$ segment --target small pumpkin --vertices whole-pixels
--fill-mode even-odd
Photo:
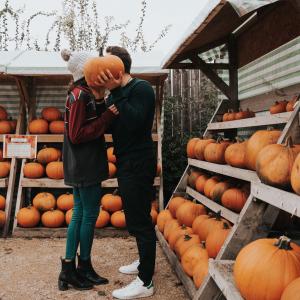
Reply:
[[[6,215],[4,211],[0,210],[0,228],[4,227],[6,220]]]
[[[46,169],[46,173],[49,178],[59,180],[59,179],[63,179],[64,177],[63,162],[57,161],[55,162],[51,162],[47,164]]]
[[[169,201],[168,208],[169,209],[171,214],[174,217],[172,218],[176,218],[176,214],[177,210],[181,205],[187,201],[185,198],[181,197],[174,197]]]
[[[45,211],[52,210],[55,208],[56,204],[56,200],[53,194],[46,192],[40,192],[42,193],[38,193],[33,199],[32,202],[33,206],[39,210],[40,211]]]
[[[8,177],[8,176],[10,172],[10,162],[6,161],[2,161],[1,163],[0,161],[0,178],[4,178]]]
[[[216,141],[213,139],[200,139],[196,142],[194,150],[195,156],[195,157],[200,160],[204,160],[204,151],[206,146],[211,143],[215,143]]]
[[[73,194],[68,193],[60,195],[57,199],[57,205],[58,209],[59,209],[63,211],[68,211],[74,207],[74,198]]]
[[[205,215],[206,213],[206,209],[202,204],[198,204],[191,201],[187,201],[181,205],[176,212],[176,217],[180,225],[185,225],[189,227],[191,227],[196,217],[200,215]]]
[[[280,300],[300,300],[300,277],[294,280],[290,283],[287,286],[284,290],[282,295],[281,296]]]
[[[275,144],[269,145],[263,148],[259,153],[257,157],[256,166],[256,171],[261,181],[269,185],[274,186],[281,188],[289,188],[290,186],[292,168],[295,160],[297,156],[300,152],[300,145],[293,145],[292,138],[289,136],[285,144],[286,145]]]
[[[119,228],[126,228],[126,220],[124,211],[116,211],[118,212],[114,212],[111,216],[111,223],[114,227]]]
[[[167,209],[160,211],[157,218],[157,225],[158,229],[160,232],[164,232],[164,228],[167,221],[171,219],[173,219],[171,212]]]
[[[186,225],[182,225],[178,228],[177,228],[170,233],[168,237],[168,242],[171,249],[174,250],[175,244],[179,237],[183,235],[192,234],[193,232],[192,228],[190,227],[184,226]]]
[[[116,166],[112,162],[108,162],[108,168],[109,178],[111,178],[115,177],[117,170]]]
[[[298,154],[294,162],[291,173],[291,184],[294,191],[299,195],[300,195],[300,154]]]
[[[43,164],[47,164],[53,161],[56,161],[60,159],[60,153],[58,150],[58,149],[51,147],[47,147],[45,144],[43,148],[43,149],[39,150],[37,156],[37,160],[38,162]]]
[[[58,109],[54,107],[47,107],[42,109],[41,114],[43,119],[49,122],[60,120],[61,120],[62,116],[62,114],[59,109]]]
[[[114,147],[110,147],[108,148],[107,149],[107,153],[108,161],[115,164],[116,162],[116,156],[114,154]]]
[[[209,162],[221,164],[225,164],[225,151],[227,147],[231,144],[229,141],[218,139],[219,140],[215,143],[211,143],[206,146],[204,152],[204,156],[205,160]]]
[[[10,122],[6,120],[2,120],[1,122],[0,120],[0,134],[8,134],[12,132],[12,128]]]
[[[1,195],[0,196],[0,210],[4,210],[5,209],[6,201],[5,197]]]
[[[240,212],[245,204],[249,196],[249,192],[244,189],[236,188],[228,188],[223,194],[221,200],[222,204],[229,209],[235,212]]]
[[[193,280],[195,285],[197,289],[199,289],[204,279],[208,274],[208,259],[202,259],[204,260],[199,260],[197,264],[195,265],[193,273]]]
[[[245,168],[246,166],[246,153],[247,141],[242,142],[241,140],[237,139],[237,143],[232,144],[227,147],[225,151],[225,162],[230,165],[234,167],[241,168]]]
[[[244,247],[237,256],[234,267],[234,278],[236,285],[240,292],[242,297],[247,300],[268,299],[280,299],[281,295],[286,287],[295,279],[300,276],[300,247],[293,243],[286,237],[281,237],[278,239],[259,239],[252,242]]]
[[[195,158],[195,147],[196,143],[201,139],[199,138],[193,138],[189,140],[187,144],[187,157],[190,158]]]
[[[210,195],[212,200],[218,203],[221,203],[221,198],[225,191],[232,187],[232,183],[228,180],[227,181],[219,182],[215,185],[214,186],[211,191]]]
[[[157,222],[157,220],[158,214],[156,210],[152,208],[150,212],[151,218],[152,218],[152,222],[155,226]]]
[[[20,209],[17,215],[17,222],[19,226],[26,228],[31,228],[37,226],[40,221],[40,214],[38,210],[34,207],[33,206],[29,206]]]
[[[286,100],[282,101],[277,101],[271,106],[269,110],[271,114],[275,114],[285,112],[286,110],[287,104],[288,104]]]
[[[105,210],[112,213],[118,211],[122,210],[122,201],[121,197],[117,194],[118,192],[117,188],[112,194],[105,194],[101,199],[101,204],[104,210]]]
[[[34,179],[40,178],[44,176],[45,170],[44,166],[41,164],[37,162],[29,162],[25,164],[23,169],[24,177]]]
[[[235,118],[236,112],[235,112],[231,109],[229,109],[228,112],[223,115],[223,119],[224,123],[226,121],[231,121],[235,120]]]
[[[47,134],[49,130],[49,126],[47,121],[43,119],[35,119],[30,122],[28,127],[29,133],[34,134]]]
[[[65,216],[63,212],[59,210],[49,210],[42,214],[41,221],[44,226],[48,228],[58,228],[62,226],[64,224],[65,220]]]
[[[296,96],[292,98],[288,103],[286,107],[286,111],[289,112],[293,111],[296,103],[298,99],[298,96]]]
[[[73,212],[73,208],[69,210],[68,210],[65,215],[65,221],[67,225],[69,225],[72,219]]]
[[[249,110],[249,108],[246,109],[248,110],[243,111],[245,110],[240,109],[239,112],[238,111],[235,115],[235,120],[245,119],[248,118],[255,117],[255,113]]]
[[[198,177],[202,175],[203,175],[203,173],[199,171],[195,170],[190,170],[189,173],[190,171],[188,178],[188,185],[192,188],[194,189],[195,187],[195,183]]]
[[[106,226],[107,226],[110,221],[110,214],[101,207],[100,210],[99,215],[96,221],[95,228],[102,228]]]
[[[65,129],[65,122],[61,120],[55,120],[57,121],[52,121],[49,126],[49,129],[50,133],[55,134],[63,134]]]
[[[216,184],[218,184],[221,180],[222,179],[218,176],[214,176],[210,178],[205,182],[204,189],[204,195],[209,198],[211,199],[212,195],[213,188],[214,188]]]
[[[198,177],[195,183],[195,187],[198,192],[202,194],[204,194],[204,192],[205,184],[210,177],[207,175],[202,175]]]
[[[174,219],[169,219],[171,220],[167,220],[164,227],[164,231],[163,234],[166,240],[170,239],[169,238],[169,235],[175,230],[180,228],[180,224],[179,224],[178,220]]]
[[[188,235],[185,235],[178,238],[175,244],[174,248],[176,255],[179,257],[180,261],[182,257],[189,248],[194,245],[198,244],[198,245],[200,244],[200,240],[198,235],[192,234]]]
[[[8,116],[8,114],[6,110],[3,106],[0,106],[0,120],[7,120]]]

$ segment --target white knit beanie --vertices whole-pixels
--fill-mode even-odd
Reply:
[[[67,62],[67,67],[68,69],[71,73],[73,77],[74,81],[76,81],[84,77],[83,68],[84,70],[84,65],[88,59],[92,58],[93,57],[91,53],[87,52],[71,52],[71,51],[67,49],[62,49],[61,54],[62,58]]]

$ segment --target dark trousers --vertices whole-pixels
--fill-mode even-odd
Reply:
[[[127,228],[130,234],[136,238],[137,245],[140,259],[139,272],[139,278],[144,282],[145,286],[150,284],[154,273],[156,250],[156,236],[150,213],[151,209],[151,203],[154,199],[154,191],[153,184],[156,171],[156,159],[154,158],[143,158],[132,160],[127,160],[121,163],[118,163],[118,181],[120,194],[122,198],[126,220]]]

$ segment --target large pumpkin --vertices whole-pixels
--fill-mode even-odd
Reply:
[[[114,152],[114,147],[111,147],[107,148],[107,155],[108,161],[115,164],[116,162],[116,157],[113,152]]]
[[[285,188],[290,187],[291,175],[293,165],[298,153],[300,153],[300,145],[293,145],[291,137],[290,136],[287,140],[285,145],[275,144],[264,147],[259,153],[257,158],[256,167],[256,171],[261,181],[269,185]]]
[[[211,217],[211,215],[201,215],[197,217],[196,217],[192,225],[192,227],[193,233],[199,235],[199,231],[200,233],[202,229],[202,225],[205,220]]]
[[[6,110],[3,106],[0,106],[0,120],[7,120],[8,116],[8,114]]]
[[[198,244],[200,244],[200,240],[198,235],[192,234],[188,235],[185,235],[178,238],[175,244],[174,249],[177,256],[181,259],[185,252],[192,246]]]
[[[206,239],[206,243],[205,243],[208,254],[210,258],[216,258],[227,237],[230,232],[230,227],[227,222],[223,222],[223,228],[216,228],[211,230]]]
[[[221,179],[220,178],[219,176],[214,176],[210,178],[205,182],[204,189],[204,195],[209,198],[211,199],[212,195],[213,188],[219,183]]]
[[[157,218],[157,226],[159,231],[162,232],[164,231],[164,227],[167,221],[171,219],[173,219],[171,212],[167,209],[160,211]]]
[[[171,249],[174,250],[175,244],[178,238],[183,235],[192,234],[193,232],[192,228],[190,227],[184,226],[186,225],[182,225],[178,228],[177,228],[170,233],[168,237],[168,242]]]
[[[285,288],[283,293],[280,299],[281,300],[300,300],[300,277],[294,280]]]
[[[234,280],[242,296],[246,300],[256,300],[260,299],[271,300],[280,300],[281,295],[286,287],[295,279],[300,276],[300,247],[293,243],[286,237],[282,237],[278,239],[259,239],[245,246],[238,254],[234,267]]]
[[[56,204],[56,200],[53,194],[46,192],[42,192],[40,193],[39,193],[33,198],[32,203],[34,207],[41,211],[45,211],[52,210],[54,209]]]
[[[195,158],[195,147],[196,143],[201,139],[198,138],[193,138],[188,141],[186,150],[187,152],[187,157],[190,158]]]
[[[294,162],[291,173],[291,184],[294,191],[299,195],[300,195],[300,154],[298,154]]]
[[[279,101],[277,101],[271,106],[269,110],[271,114],[275,114],[285,112],[286,110],[286,108],[287,104],[288,104],[286,100],[282,101],[277,102]]]
[[[203,175],[203,173],[199,171],[194,170],[190,170],[190,172],[188,178],[188,185],[192,188],[194,189],[195,187],[195,183],[198,177],[202,175]]]
[[[178,220],[174,219],[170,219],[166,221],[164,228],[164,230],[163,234],[166,240],[170,239],[169,238],[169,235],[175,230],[180,228],[180,224],[179,224]]]
[[[50,162],[46,167],[46,173],[49,178],[58,180],[59,179],[63,179],[64,177],[63,162],[57,161],[55,162]]]
[[[38,162],[43,164],[47,164],[53,161],[56,161],[60,159],[60,153],[58,150],[58,149],[51,147],[47,147],[46,145],[38,152],[37,157]]]
[[[257,157],[259,153],[264,147],[268,145],[277,143],[278,140],[281,134],[281,131],[277,130],[267,129],[269,130],[260,130],[254,133],[250,138],[247,143],[246,148],[246,158],[245,163],[246,161],[246,167],[252,170],[256,170],[256,163]]]
[[[221,164],[225,164],[225,151],[227,147],[231,144],[229,141],[225,141],[218,140],[217,142],[208,144],[205,148],[204,152],[204,156],[205,160],[209,162]]]
[[[4,196],[0,195],[0,210],[4,210],[5,208],[6,200]]]
[[[230,188],[225,191],[222,196],[221,201],[224,206],[235,212],[239,212],[241,211],[249,196],[249,192],[245,189],[235,188]]]
[[[226,163],[234,167],[241,168],[245,168],[246,166],[246,161],[245,163],[246,155],[246,151],[247,141],[241,142],[238,141],[238,142],[228,146],[225,151],[225,159]]]
[[[195,285],[197,289],[199,289],[204,279],[208,274],[208,259],[202,259],[204,260],[199,260],[197,264],[195,265],[193,273],[193,280]]]
[[[4,211],[0,210],[0,228],[1,228],[5,225],[6,219],[6,215]]]
[[[49,122],[60,120],[62,117],[62,115],[58,108],[52,107],[45,107],[47,108],[43,108],[41,114],[43,119],[44,119]]]
[[[0,121],[0,134],[7,134],[12,132],[12,128],[10,122],[6,120],[2,120],[4,121]]]
[[[198,177],[195,183],[195,187],[198,192],[202,194],[204,194],[204,190],[206,181],[210,178],[208,175],[202,175]]]
[[[204,206],[202,204],[198,204],[191,201],[187,201],[181,205],[178,209],[176,213],[176,217],[180,225],[185,225],[189,227],[191,227],[193,223],[193,222],[197,216],[206,214],[206,210]]]
[[[68,210],[65,215],[65,221],[67,225],[69,225],[72,219],[73,212],[73,208],[69,210]]]
[[[73,208],[74,206],[74,198],[73,194],[68,193],[60,195],[57,199],[57,206],[60,210],[65,211],[67,211]]]
[[[30,122],[28,127],[29,133],[34,134],[47,134],[49,129],[49,126],[47,121],[43,119],[35,119]]]
[[[19,211],[17,215],[17,221],[19,226],[26,228],[31,228],[37,226],[40,220],[40,214],[38,210],[34,207],[33,206],[29,206],[21,209]]]
[[[42,223],[45,227],[52,228],[56,228],[60,227],[64,224],[65,220],[65,216],[63,212],[59,210],[52,210],[44,212],[41,218]]]
[[[95,227],[98,228],[102,228],[106,226],[107,226],[110,221],[110,214],[106,211],[104,209],[100,208],[99,216],[98,217],[96,221]]]
[[[122,210],[122,201],[121,197],[117,194],[117,190],[115,190],[113,194],[106,194],[102,197],[101,202],[101,204],[104,210],[105,210],[112,213],[118,211]]]
[[[30,162],[25,164],[23,169],[24,177],[30,178],[34,179],[43,177],[45,172],[45,169],[43,165],[39,163],[35,162]]]
[[[204,151],[206,146],[211,143],[215,143],[216,141],[213,139],[200,139],[196,142],[194,150],[195,156],[195,157],[200,160],[204,160]]]
[[[52,121],[49,126],[49,129],[50,133],[55,134],[63,134],[65,129],[64,127],[65,125],[64,121],[58,120],[54,121]]]
[[[202,260],[208,260],[208,253],[204,245],[205,244],[195,244],[186,250],[184,254],[182,255],[181,260],[181,264],[184,270],[188,276],[193,276],[194,269],[198,262]]]
[[[108,162],[108,167],[109,175],[108,173],[109,177],[110,178],[111,178],[115,177],[117,170],[116,165],[114,163],[110,162]]]
[[[168,208],[169,209],[171,214],[174,217],[172,218],[176,218],[176,214],[177,210],[181,205],[187,201],[185,198],[181,197],[174,197],[169,201]]]
[[[232,183],[228,180],[227,181],[219,182],[215,185],[214,186],[211,191],[210,196],[211,194],[211,199],[216,202],[221,203],[221,198],[225,191],[232,187]]]
[[[125,228],[126,226],[126,220],[124,211],[116,211],[118,212],[114,212],[111,216],[111,223],[114,227],[119,228]]]
[[[10,172],[10,162],[8,161],[3,161],[1,162],[0,163],[0,178],[3,178],[8,177],[8,176]]]

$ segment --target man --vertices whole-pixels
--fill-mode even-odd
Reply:
[[[119,188],[123,203],[127,226],[129,233],[136,238],[139,255],[139,259],[131,264],[126,266],[120,267],[119,272],[126,274],[138,274],[137,278],[124,288],[113,291],[113,297],[120,299],[133,299],[152,296],[154,292],[152,278],[154,273],[156,250],[156,237],[154,228],[150,214],[153,197],[153,183],[156,171],[157,162],[152,139],[152,128],[155,110],[155,95],[152,86],[146,81],[132,78],[130,74],[131,64],[131,58],[126,49],[116,46],[106,48],[107,54],[112,54],[117,56],[123,61],[125,69],[125,74],[120,74],[119,78],[114,78],[108,70],[99,76],[97,84],[105,87],[110,90],[110,95],[107,100],[107,105],[112,112],[117,115],[112,125],[112,133],[114,144],[114,153],[117,158],[117,173]]]

